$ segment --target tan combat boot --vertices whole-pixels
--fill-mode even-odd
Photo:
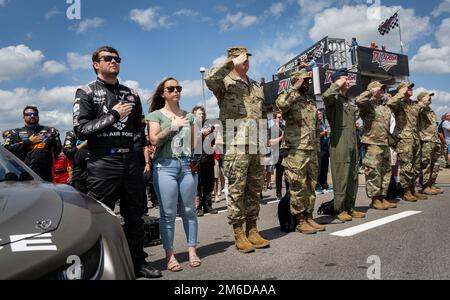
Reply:
[[[336,216],[337,218],[338,219],[343,222],[350,221],[352,221],[352,217],[346,212],[343,212],[341,213]]]
[[[397,208],[397,204],[393,203],[389,201],[383,197],[382,199],[382,203],[387,206],[389,207],[387,208]]]
[[[381,197],[377,196],[372,198],[371,208],[378,210],[388,210],[389,206],[382,202]]]
[[[428,200],[428,197],[424,194],[420,192],[416,191],[413,190],[412,192],[415,197],[419,200]]]
[[[402,198],[402,200],[409,202],[417,202],[418,198],[417,198],[411,193],[410,189],[405,189],[405,192]]]
[[[437,193],[439,194],[443,194],[444,192],[444,190],[439,188],[435,186],[430,187]]]
[[[304,234],[313,234],[317,233],[318,230],[314,228],[307,222],[306,218],[303,214],[299,214],[295,216],[296,222],[296,231],[297,231]]]
[[[258,249],[268,247],[270,246],[270,242],[267,240],[261,237],[257,230],[256,221],[257,220],[253,221],[247,221],[246,226],[246,235],[248,239],[248,241],[252,244],[254,248]]]
[[[244,232],[243,233],[242,225],[238,224],[234,224],[233,226],[235,239],[235,245],[238,251],[243,253],[247,253],[252,252],[255,250],[253,246],[248,240]]]
[[[313,218],[313,217],[312,213],[310,213],[306,215],[306,219],[308,224],[319,232],[322,232],[326,230],[326,227],[323,225],[317,223]]]
[[[365,218],[366,216],[366,214],[365,213],[354,210],[353,209],[350,213],[350,216],[353,218]]]
[[[426,195],[437,195],[438,193],[437,191],[433,190],[430,186],[426,186],[423,190],[422,193]]]

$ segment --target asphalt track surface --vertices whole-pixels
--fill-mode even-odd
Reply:
[[[275,280],[334,279],[338,280],[357,279],[363,280],[372,279],[392,280],[401,279],[450,279],[450,170],[446,169],[440,173],[437,185],[445,190],[444,194],[430,197],[430,199],[413,203],[398,200],[398,208],[382,211],[373,210],[368,207],[370,202],[365,193],[364,179],[361,175],[356,208],[368,212],[366,219],[354,219],[350,222],[343,223],[329,216],[318,217],[318,222],[326,225],[326,231],[312,235],[306,235],[295,232],[287,234],[280,231],[277,215],[277,204],[274,189],[264,193],[258,226],[261,235],[270,240],[271,244],[270,248],[257,250],[249,254],[242,254],[235,250],[232,228],[227,224],[226,202],[223,196],[221,202],[213,204],[222,212],[216,215],[207,215],[199,218],[198,254],[202,259],[202,265],[198,268],[189,268],[186,240],[181,220],[176,221],[175,250],[176,255],[184,270],[176,273],[168,271],[162,245],[146,248],[149,255],[148,261],[154,266],[164,271],[161,280]],[[332,199],[332,193],[317,196],[315,213],[321,203]],[[150,215],[158,215],[158,209],[150,209]]]

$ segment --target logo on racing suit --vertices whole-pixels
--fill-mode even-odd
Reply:
[[[378,66],[388,72],[390,69],[398,64],[398,57],[397,55],[384,52],[374,51],[373,54],[372,63],[378,63]]]

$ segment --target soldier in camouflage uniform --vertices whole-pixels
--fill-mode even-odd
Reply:
[[[248,150],[249,146],[249,125],[258,123],[260,119],[265,119],[267,114],[264,104],[264,98],[262,90],[257,83],[246,75],[249,68],[249,58],[250,54],[245,47],[236,47],[228,49],[228,57],[224,64],[213,68],[209,71],[205,79],[207,85],[217,98],[220,111],[219,118],[225,127],[226,120],[241,121],[239,129],[234,129],[232,141],[229,138],[230,132],[225,133],[225,143],[237,148],[237,151],[227,151],[224,156],[224,174],[228,179],[229,186],[228,203],[228,214],[229,224],[233,226],[236,248],[241,252],[245,253],[252,252],[256,248],[268,247],[270,243],[259,235],[256,224],[259,214],[259,195],[262,191],[263,174],[263,167],[260,162],[260,154],[250,154],[240,151],[242,146]],[[246,223],[246,233],[243,232],[243,223]]]
[[[389,145],[390,125],[391,111],[387,106],[383,104],[383,97],[385,86],[377,81],[370,83],[366,91],[356,98],[356,103],[359,108],[361,116],[364,122],[363,134],[361,142],[365,147],[365,155],[363,161],[366,179],[366,189],[368,197],[372,199],[371,207],[380,210],[385,210],[396,207],[396,205],[386,200],[387,192],[391,177],[391,155]]]
[[[307,98],[306,93],[309,89],[310,81],[312,77],[311,73],[304,70],[293,74],[290,81],[293,85],[288,92],[284,92],[280,94],[276,102],[277,107],[282,112],[286,122],[285,138],[282,147],[287,156],[284,156],[282,165],[285,167],[285,175],[289,184],[290,189],[291,213],[296,219],[296,231],[306,234],[314,234],[319,231],[325,231],[325,226],[317,224],[313,218],[313,212],[316,198],[315,189],[317,183],[318,167],[318,156],[317,154],[320,149],[319,142],[319,122],[317,114],[317,109],[315,101]]]
[[[397,147],[399,170],[400,184],[404,191],[404,195],[402,199],[409,202],[415,202],[420,199],[424,200],[428,198],[421,193],[415,191],[415,186],[419,175],[417,165],[420,165],[420,152],[419,119],[419,115],[426,106],[424,102],[415,103],[410,100],[413,93],[414,84],[409,82],[403,82],[398,85],[397,89],[398,93],[387,102],[388,108],[389,106],[395,115],[396,123],[394,134],[399,140]]]
[[[326,111],[326,115],[331,127],[330,146],[330,161],[334,193],[334,207],[337,214],[337,218],[342,221],[350,221],[354,218],[364,218],[366,214],[354,210],[358,187],[358,152],[356,136],[356,117],[357,106],[345,95],[351,86],[348,77],[348,72],[344,69],[336,71],[333,75],[333,83],[330,87],[323,95]]]
[[[418,102],[429,103],[422,111],[419,118],[420,130],[419,134],[421,143],[421,162],[420,183],[422,187],[422,193],[429,195],[436,195],[444,192],[442,191],[444,190],[434,187],[440,167],[439,160],[439,156],[441,153],[441,142],[438,136],[436,113],[430,108],[431,101],[431,97],[434,96],[434,93],[423,92],[418,95]]]

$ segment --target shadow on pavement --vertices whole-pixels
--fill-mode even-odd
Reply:
[[[224,241],[210,244],[203,246],[197,248],[197,253],[201,259],[210,256],[223,252],[228,248],[233,245],[234,245],[234,241]],[[167,266],[167,262],[165,258],[164,259],[156,260],[151,262],[152,266],[161,270],[166,270]],[[180,253],[174,253],[179,263],[189,262],[189,255],[187,251]]]

